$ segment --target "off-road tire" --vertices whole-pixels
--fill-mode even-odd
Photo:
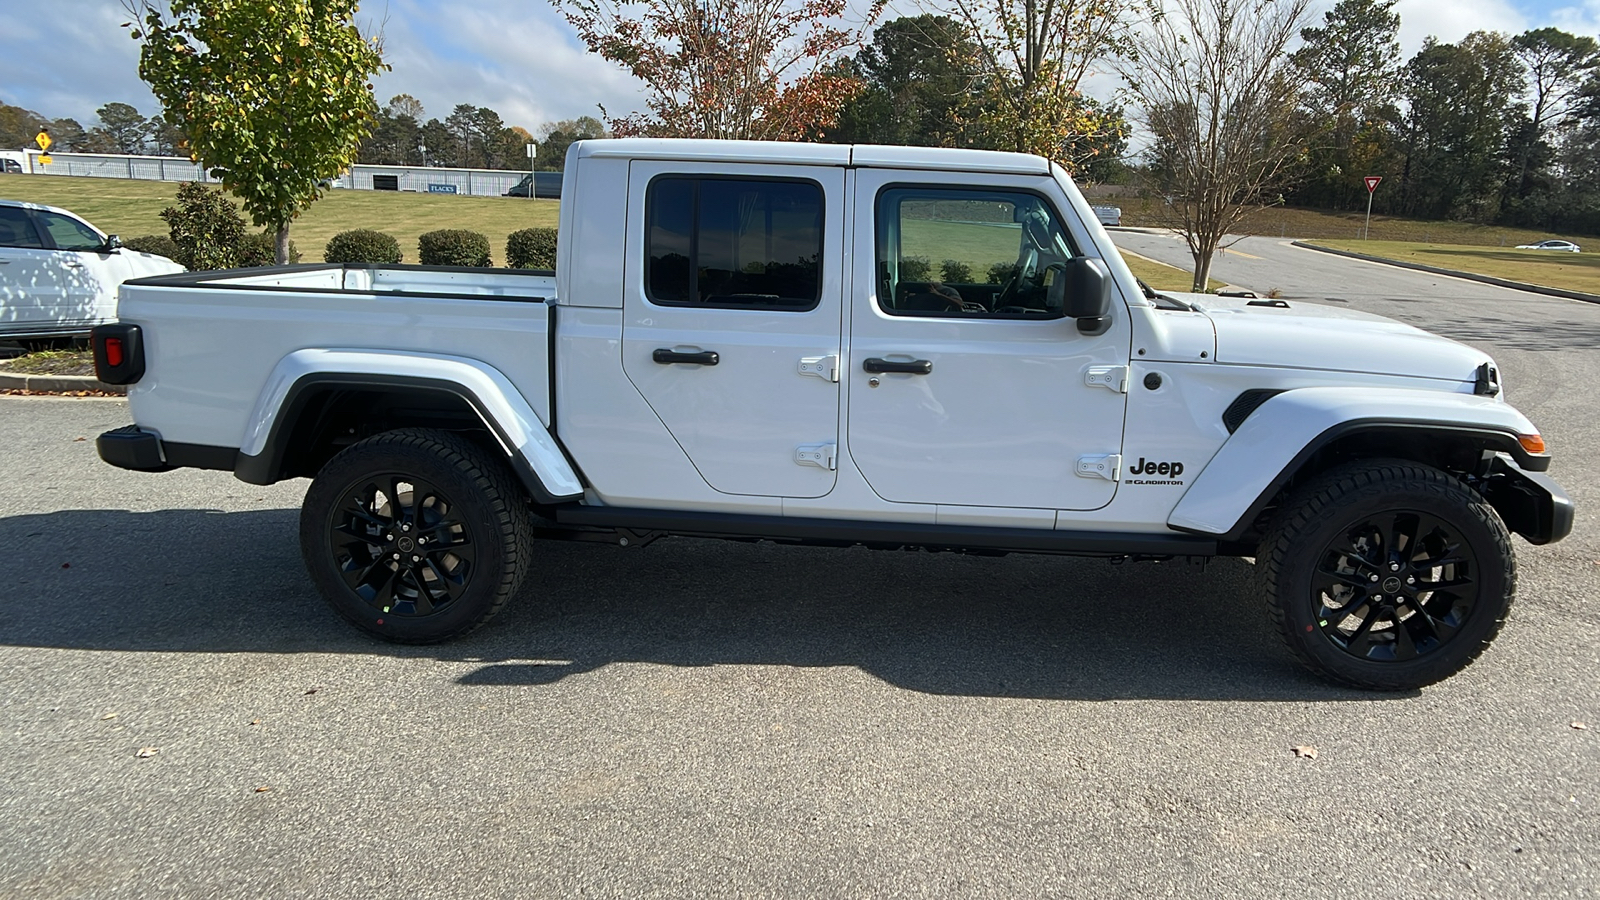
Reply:
[[[1297,490],[1278,512],[1258,550],[1257,569],[1273,621],[1290,652],[1303,664],[1327,680],[1361,689],[1391,691],[1416,689],[1445,679],[1472,663],[1492,641],[1509,613],[1515,590],[1515,559],[1508,530],[1491,504],[1464,483],[1439,469],[1411,462],[1388,460],[1354,463],[1326,472]],[[1401,595],[1380,593],[1399,586]],[[1386,627],[1387,643],[1376,641]],[[1477,593],[1464,602],[1469,587]],[[1345,601],[1329,607],[1328,599]],[[1419,585],[1404,583],[1413,576]]]
[[[440,430],[406,429],[382,433],[353,444],[329,461],[314,479],[302,506],[300,530],[302,554],[315,585],[334,610],[360,628],[388,641],[415,644],[443,642],[468,634],[493,617],[518,590],[531,559],[531,527],[521,491],[506,466],[461,437]]]

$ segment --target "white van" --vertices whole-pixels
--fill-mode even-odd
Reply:
[[[23,174],[32,172],[30,160],[25,152],[21,151],[0,150],[0,174]]]
[[[117,236],[108,236],[64,209],[0,199],[0,339],[63,337],[86,334],[92,326],[116,319],[118,288],[124,280],[185,271],[180,264],[160,256],[123,249]]]

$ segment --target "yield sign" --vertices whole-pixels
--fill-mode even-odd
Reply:
[[[1382,180],[1382,176],[1365,176],[1363,180],[1369,193],[1373,193]]]

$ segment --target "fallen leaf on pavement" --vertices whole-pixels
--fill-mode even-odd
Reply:
[[[102,720],[107,720],[114,719],[118,717],[118,713],[112,712],[101,717]]]
[[[160,748],[154,747],[145,747],[138,750],[136,753],[136,758],[150,758],[160,752]]]
[[[268,792],[272,790],[270,786],[259,786],[254,789],[254,793],[259,793]]]
[[[86,437],[81,436],[74,439],[74,442],[86,442]]]
[[[1312,746],[1297,746],[1290,748],[1297,758],[1316,759],[1318,756],[1318,750]]]
[[[306,695],[310,695],[318,693],[319,688],[314,687],[306,690],[305,693]]]
[[[1585,722],[1579,721],[1575,721],[1571,723],[1571,727],[1576,730],[1586,730],[1588,726]]]
[[[249,724],[253,726],[259,725],[261,721],[260,719],[253,719]]]

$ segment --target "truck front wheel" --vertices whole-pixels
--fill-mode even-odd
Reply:
[[[469,442],[448,432],[409,429],[382,433],[351,445],[332,459],[315,478],[303,503],[300,528],[302,553],[313,581],[330,606],[357,626],[387,640],[404,643],[434,643],[465,635],[491,618],[516,591],[525,573],[531,551],[530,524],[518,501],[518,491],[504,465],[492,460]]]
[[[1332,681],[1369,690],[1411,690],[1442,680],[1467,666],[1488,646],[1508,614],[1515,590],[1515,561],[1507,529],[1488,501],[1445,472],[1413,462],[1388,461],[1353,464],[1325,473],[1299,490],[1278,514],[1259,550],[1258,567],[1275,624],[1291,652],[1309,668]]]

